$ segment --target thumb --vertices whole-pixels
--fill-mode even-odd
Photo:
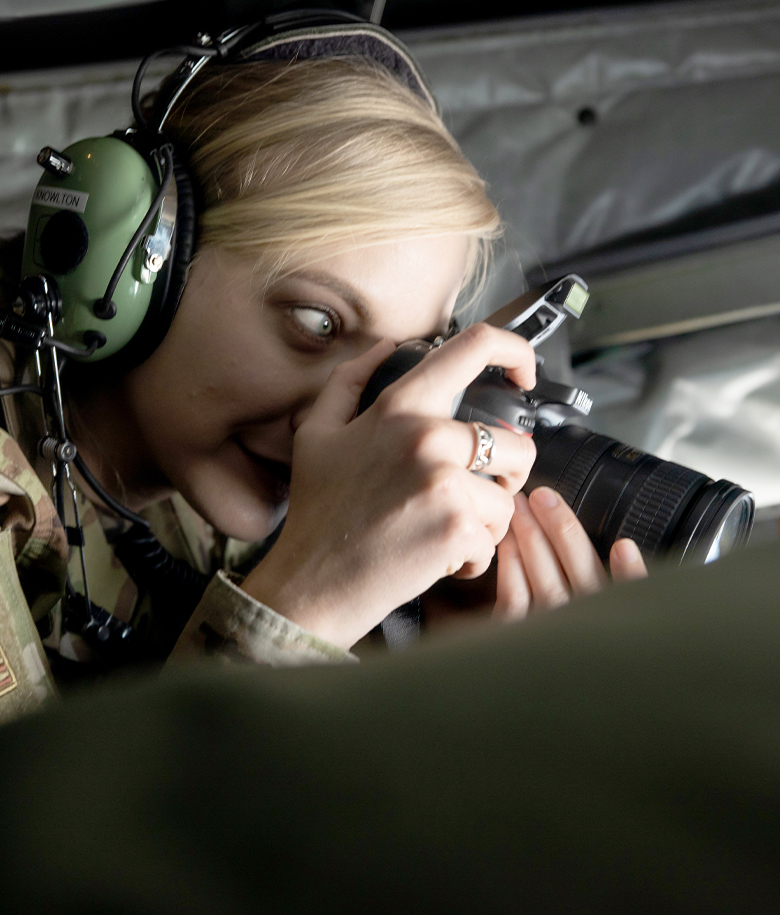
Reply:
[[[614,581],[628,581],[648,576],[647,569],[639,549],[635,543],[629,539],[624,538],[613,543],[610,553],[610,571]]]
[[[339,364],[333,371],[311,409],[308,420],[328,425],[342,425],[348,423],[353,417],[358,406],[361,394],[375,370],[391,355],[396,346],[390,339],[384,339],[357,358]]]

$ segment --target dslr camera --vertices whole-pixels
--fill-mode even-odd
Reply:
[[[605,564],[612,544],[626,536],[636,543],[647,561],[665,557],[675,562],[707,563],[747,543],[756,511],[753,494],[726,480],[716,481],[692,469],[659,458],[611,438],[588,430],[580,421],[589,414],[593,401],[583,390],[547,378],[541,358],[537,356],[537,384],[528,392],[513,384],[500,367],[489,366],[453,401],[453,418],[532,434],[538,453],[524,490],[527,494],[541,484],[554,488],[573,509]],[[577,275],[570,274],[524,294],[488,317],[485,322],[521,335],[535,347],[558,329],[568,316],[580,318],[589,296],[587,284]],[[373,374],[365,390],[358,410],[367,409],[383,389],[420,362],[444,340],[440,337],[433,341],[418,339],[403,343]]]

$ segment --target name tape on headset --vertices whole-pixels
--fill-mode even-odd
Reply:
[[[89,192],[76,191],[46,186],[41,186],[36,189],[33,199],[34,204],[81,213],[85,212],[86,207],[89,196]]]

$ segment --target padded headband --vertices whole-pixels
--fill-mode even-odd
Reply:
[[[407,47],[387,30],[369,23],[317,26],[280,32],[264,39],[240,51],[237,56],[242,61],[265,59],[287,61],[354,56],[364,57],[381,64],[440,115],[439,105],[429,84],[420,67]]]

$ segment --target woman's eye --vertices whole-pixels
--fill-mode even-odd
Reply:
[[[338,320],[334,315],[327,311],[315,308],[298,306],[291,309],[291,314],[304,329],[318,338],[325,340],[335,335],[338,330]]]

